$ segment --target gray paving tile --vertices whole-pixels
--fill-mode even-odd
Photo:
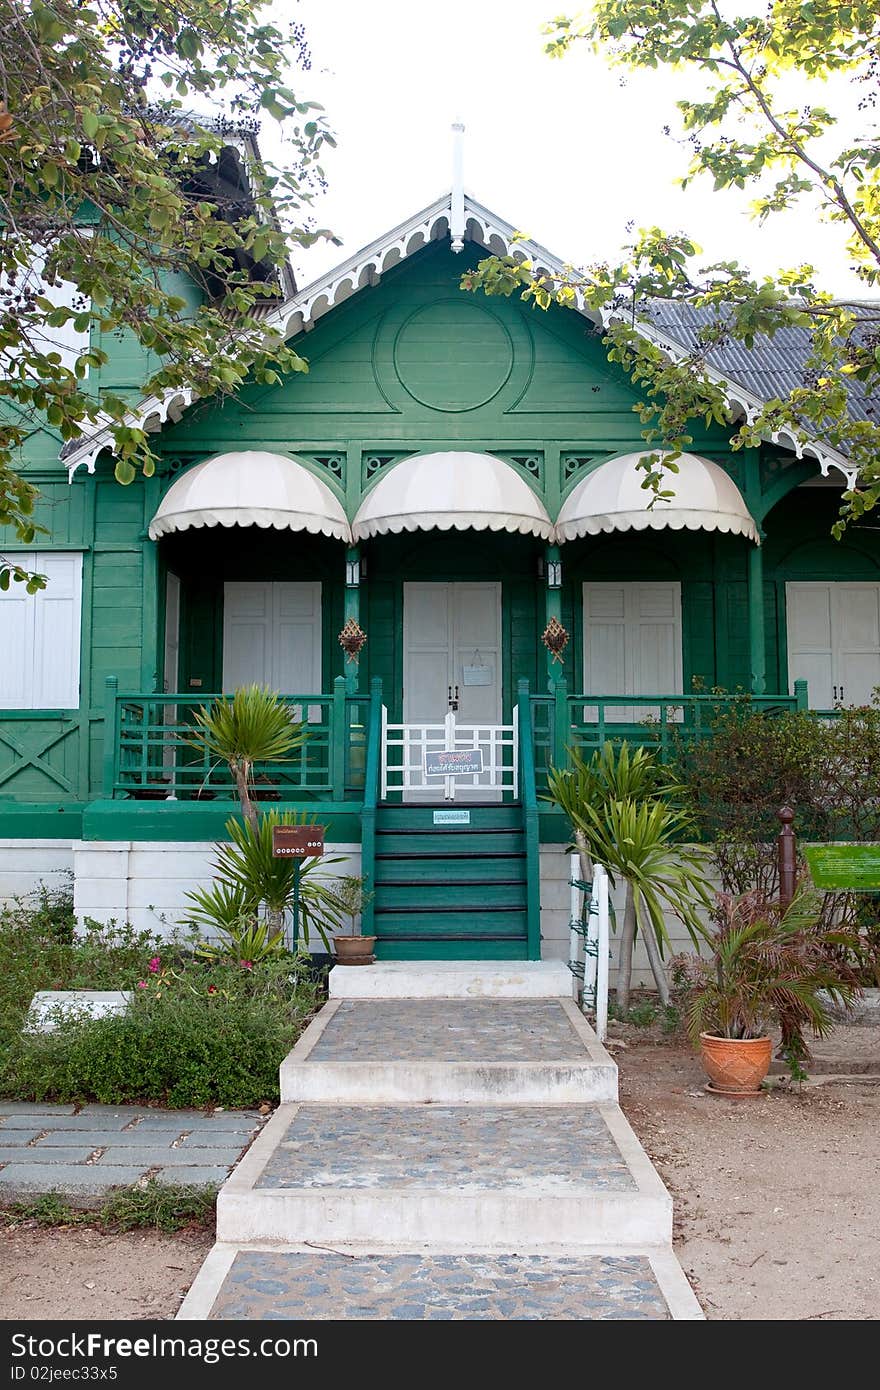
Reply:
[[[44,1138],[39,1141],[41,1145],[48,1147],[68,1145],[72,1142],[87,1144],[92,1148],[115,1144],[127,1146],[130,1142],[128,1136],[131,1132],[115,1131],[107,1128],[100,1130],[78,1130],[56,1129],[50,1131]],[[143,1140],[138,1142],[143,1146]]]
[[[31,1148],[7,1147],[0,1144],[0,1163],[6,1164],[11,1162],[18,1163],[26,1162],[43,1164],[64,1163],[80,1163],[89,1158],[93,1150],[87,1147],[56,1147],[43,1149],[38,1146]]]
[[[635,1191],[635,1182],[597,1107],[575,1104],[563,1106],[369,1106],[305,1105],[300,1107],[257,1183],[258,1188],[341,1187],[349,1188],[466,1186],[474,1189],[528,1188],[538,1190]]]
[[[24,1147],[37,1137],[44,1130],[25,1129],[19,1129],[5,1130],[0,1126],[0,1145],[7,1147]]]
[[[7,1115],[41,1113],[59,1114],[63,1113],[72,1114],[74,1109],[72,1104],[59,1105],[51,1102],[40,1102],[0,1100],[0,1119]]]
[[[199,1187],[204,1186],[218,1186],[224,1183],[228,1175],[228,1169],[223,1166],[204,1165],[178,1168],[168,1167],[156,1176],[156,1180],[170,1185]]]
[[[246,1251],[237,1253],[210,1313],[210,1320],[246,1318],[253,1320],[319,1319],[376,1320],[668,1320],[669,1312],[648,1260],[641,1256],[440,1255],[382,1254],[357,1257],[320,1253]]]
[[[184,1132],[183,1128],[144,1134],[139,1126],[132,1130],[115,1131],[104,1129],[86,1132],[90,1138],[94,1139],[93,1147],[110,1145],[134,1149],[165,1145],[169,1146],[178,1136]],[[54,1144],[59,1142],[59,1137],[66,1133],[62,1130],[55,1130],[40,1143],[44,1144]]]
[[[150,1147],[143,1145],[135,1148],[109,1147],[96,1162],[96,1166],[138,1165],[141,1171],[153,1166],[187,1160],[177,1158],[181,1151],[171,1149],[167,1146]]]
[[[41,1131],[59,1125],[65,1124],[74,1118],[71,1112],[54,1112],[23,1111],[0,1117],[0,1135],[16,1130],[33,1129]]]
[[[121,1113],[115,1117],[107,1115],[100,1118],[83,1115],[61,1114],[30,1115],[29,1123],[41,1129],[63,1130],[67,1132],[80,1131],[95,1131],[100,1129],[117,1131],[122,1129],[124,1125],[130,1123],[133,1116]],[[27,1117],[22,1114],[12,1118],[0,1127],[0,1135],[9,1128],[24,1128]]]
[[[491,1063],[584,1060],[585,1048],[560,1004],[554,1001],[509,1001],[383,1000],[374,1002],[344,1001],[310,1054],[309,1061],[395,1061],[418,1060]]]
[[[213,1132],[202,1131],[190,1133],[185,1141],[187,1148],[193,1148],[206,1149],[218,1147],[228,1148],[237,1145],[240,1150],[246,1147],[250,1142],[252,1135],[256,1131],[231,1131],[226,1130]]]
[[[63,1193],[99,1194],[115,1186],[126,1186],[138,1180],[144,1170],[135,1166],[120,1166],[98,1170],[97,1166],[66,1164],[45,1165],[31,1162],[10,1164],[0,1171],[0,1191],[5,1195],[17,1193],[41,1193],[55,1191]]]

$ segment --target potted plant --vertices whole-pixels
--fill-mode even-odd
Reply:
[[[772,1054],[772,1028],[781,1032],[780,1055],[787,1060],[794,1076],[803,1077],[802,1063],[809,1055],[804,1035],[807,1030],[824,1037],[833,1028],[832,1004],[848,1010],[860,992],[857,973],[858,939],[853,934],[829,928],[822,923],[820,899],[809,891],[800,892],[785,912],[755,891],[738,896],[718,894],[714,929],[708,936],[710,958],[679,957],[672,976],[685,993],[685,1010],[691,1042],[698,1048],[709,1080],[707,1090],[734,1097],[757,1095],[768,1072]]]
[[[378,937],[362,935],[360,931],[360,920],[364,907],[372,900],[373,894],[364,890],[364,880],[357,876],[342,876],[335,885],[334,893],[340,912],[350,921],[350,932],[332,937],[336,955],[337,963],[341,965],[371,965],[375,958],[373,952]]]

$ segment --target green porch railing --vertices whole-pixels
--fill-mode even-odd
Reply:
[[[363,887],[362,934],[370,937],[374,932],[375,857],[376,819],[379,794],[382,751],[382,684],[379,678],[374,677],[371,682],[367,723],[367,752],[363,796],[361,851],[361,874]]]
[[[569,693],[566,682],[557,682],[551,693],[531,696],[532,723],[538,783],[545,786],[548,767],[565,765],[569,748],[577,748],[588,756],[607,741],[623,742],[657,750],[663,758],[671,755],[684,743],[712,738],[717,720],[735,708],[747,708],[770,717],[786,712],[808,709],[807,682],[796,681],[794,695],[702,694],[599,695],[588,693]]]
[[[200,800],[234,800],[237,794],[228,767],[212,758],[196,737],[195,712],[223,697],[217,694],[120,694],[115,677],[108,677],[105,689],[106,700],[103,795],[112,798]],[[304,720],[309,737],[283,763],[255,765],[253,787],[255,800],[270,801],[361,798],[365,775],[369,697],[346,693],[344,677],[337,677],[331,694],[285,694],[293,718]]]

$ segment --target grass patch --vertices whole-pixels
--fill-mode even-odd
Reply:
[[[28,1223],[44,1227],[87,1226],[113,1232],[139,1230],[154,1230],[169,1234],[184,1229],[211,1229],[214,1223],[217,1189],[212,1186],[193,1188],[160,1183],[152,1179],[142,1186],[116,1189],[99,1209],[75,1208],[64,1195],[52,1192],[0,1208],[0,1223],[6,1227]]]
[[[124,925],[93,926],[75,937],[71,899],[44,891],[34,900],[0,911],[0,1096],[24,1100],[109,1104],[154,1103],[172,1107],[249,1107],[278,1100],[278,1067],[323,999],[323,980],[315,976],[308,958],[285,953],[262,962],[235,964],[198,957],[190,940],[166,941]],[[125,1015],[100,1018],[68,1017],[51,1033],[22,1031],[33,993],[46,989],[130,989],[132,1003]]]

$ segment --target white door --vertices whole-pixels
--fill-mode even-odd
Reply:
[[[317,582],[228,582],[224,587],[223,690],[227,693],[242,685],[257,683],[283,694],[319,694],[322,689],[321,654],[321,584]],[[308,717],[313,722],[320,718],[320,707],[311,706]]]
[[[584,692],[597,695],[661,695],[682,693],[681,589],[677,582],[584,583],[583,590],[584,629]],[[634,722],[659,717],[659,707],[621,706],[607,708],[606,717],[611,722]],[[586,706],[583,719],[590,723],[597,719],[597,706]]]
[[[458,692],[458,721],[465,725],[501,723],[502,710],[501,655],[501,586],[497,583],[408,583],[404,585],[404,722],[411,723],[443,722],[449,706],[449,691]]]
[[[404,584],[404,724],[415,726],[407,755],[415,768],[421,768],[426,751],[448,746],[442,728],[452,698],[458,703],[454,718],[465,743],[482,749],[484,773],[455,784],[455,799],[502,799],[492,767],[498,750],[494,743],[502,718],[501,627],[501,584],[488,582],[448,582]],[[417,771],[405,793],[406,799],[441,799],[444,795],[444,783],[439,779],[428,785]],[[507,745],[507,757],[513,757],[512,745]],[[418,727],[433,725],[431,733]]]
[[[869,583],[823,582],[786,583],[789,681],[793,692],[795,679],[807,680],[810,706],[814,708],[830,708],[835,704],[857,705],[870,703],[874,688],[880,684],[880,585]]]

